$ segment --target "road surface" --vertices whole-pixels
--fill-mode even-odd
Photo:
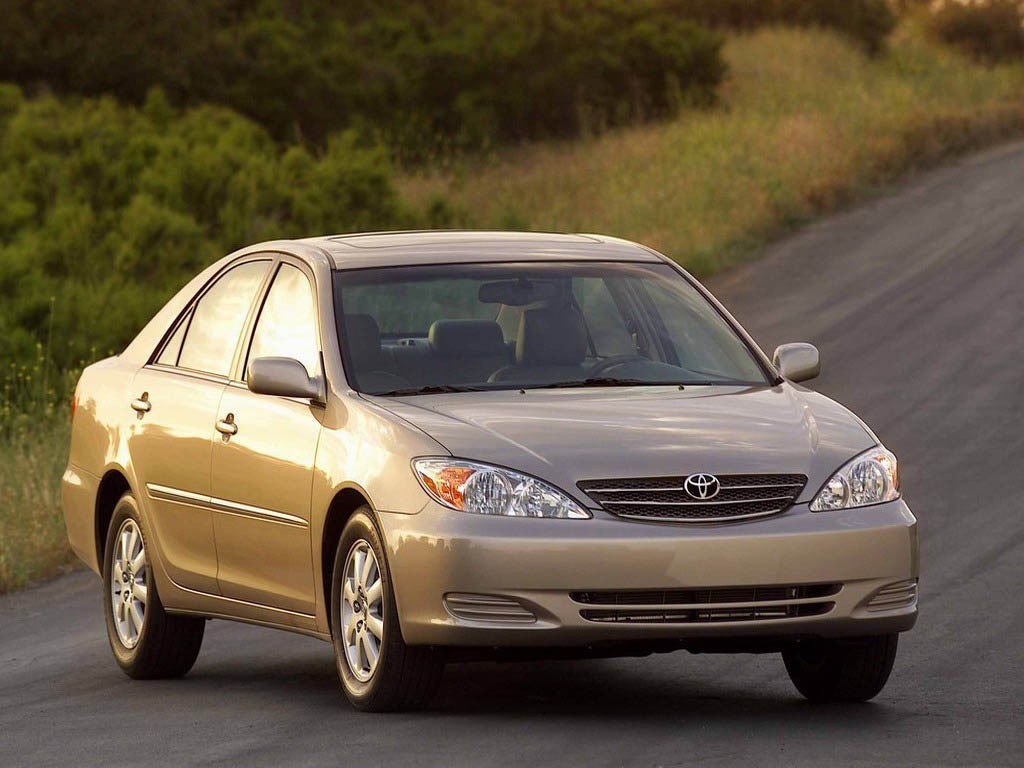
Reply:
[[[758,262],[717,277],[710,284],[766,349],[788,340],[810,340],[821,349],[825,374],[813,385],[855,409],[901,458],[905,496],[920,519],[922,546],[921,616],[916,630],[903,637],[891,683],[872,704],[813,707],[796,696],[778,656],[654,656],[642,659],[449,667],[437,705],[429,712],[380,716],[355,713],[342,699],[328,645],[312,639],[224,622],[211,622],[198,664],[181,682],[131,682],[114,667],[104,634],[99,579],[83,571],[0,600],[0,766],[185,765],[444,765],[727,766],[1024,765],[1024,176],[1024,143],[1002,147],[906,182],[885,197],[817,224],[768,249]]]

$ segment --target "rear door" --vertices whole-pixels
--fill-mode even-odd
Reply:
[[[223,596],[308,614],[314,613],[314,583],[310,533],[311,494],[315,456],[321,428],[322,408],[308,400],[254,394],[248,390],[244,381],[247,360],[265,356],[290,357],[303,363],[310,377],[322,377],[314,276],[299,262],[284,256],[277,268],[256,319],[247,354],[239,358],[235,380],[228,385],[220,403],[218,419],[232,427],[214,441],[212,467],[212,500],[217,510],[214,519],[219,566],[218,579]]]
[[[230,266],[194,301],[149,365],[142,367],[133,380],[132,402],[124,404],[137,412],[128,444],[134,468],[155,534],[155,544],[170,578],[182,587],[208,593],[217,594],[217,562],[211,509],[209,505],[211,456],[217,411],[237,353],[239,339],[272,263],[266,258]]]

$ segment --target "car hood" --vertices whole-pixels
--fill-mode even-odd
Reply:
[[[773,387],[689,386],[682,391],[675,387],[646,387],[475,392],[371,399],[425,432],[458,457],[501,465],[543,478],[588,503],[575,484],[581,480],[685,475],[702,471],[714,474],[753,473],[801,473],[810,478],[797,503],[808,501],[833,472],[855,455],[878,441],[854,414],[823,395],[786,383]]]

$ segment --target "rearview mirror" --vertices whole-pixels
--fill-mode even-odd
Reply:
[[[787,343],[776,348],[773,358],[773,363],[782,377],[794,383],[812,379],[820,375],[820,366],[819,353],[816,347],[808,343]]]
[[[284,357],[261,357],[250,361],[247,370],[247,388],[254,393],[287,397],[306,398],[317,400],[321,399],[319,383],[308,376],[305,366],[296,359]]]
[[[521,278],[517,280],[508,280],[484,283],[479,287],[478,298],[481,303],[498,303],[509,306],[524,306],[554,299],[558,294],[558,287],[551,281],[538,281]]]

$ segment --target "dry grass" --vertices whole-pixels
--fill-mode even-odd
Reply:
[[[0,593],[21,587],[33,580],[51,575],[72,560],[60,506],[59,481],[66,462],[69,434],[69,415],[66,407],[53,405],[54,391],[42,377],[41,366],[1,371],[0,390]]]
[[[66,458],[68,430],[59,416],[42,425],[41,430],[15,438],[13,442],[0,447],[0,593],[20,587],[35,579],[51,575],[62,566],[71,562],[71,556],[60,506],[59,481]]]
[[[470,161],[456,172],[404,177],[402,190],[417,203],[442,193],[454,200],[459,226],[569,231],[597,231],[635,239],[656,247],[702,275],[747,256],[766,240],[815,215],[834,208],[901,173],[1024,131],[1024,66],[985,68],[928,42],[912,25],[897,30],[888,53],[874,60],[840,38],[819,30],[767,29],[731,39],[725,50],[731,73],[718,109],[687,113],[669,124],[633,128],[580,143],[538,145],[509,152],[494,159]]]

